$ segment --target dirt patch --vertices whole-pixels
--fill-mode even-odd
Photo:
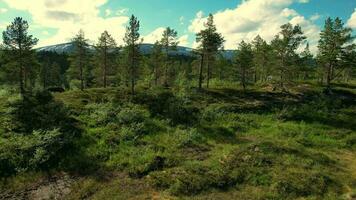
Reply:
[[[59,174],[61,175],[56,175],[49,178],[45,178],[38,182],[33,184],[32,186],[21,191],[9,192],[5,192],[0,195],[0,200],[6,199],[17,200],[45,200],[62,199],[71,192],[71,187],[73,183],[77,181],[77,178],[69,176],[68,174]]]

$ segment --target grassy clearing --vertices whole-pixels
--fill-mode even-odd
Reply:
[[[131,98],[125,91],[113,88],[107,89],[93,89],[83,92],[74,91],[56,94],[56,100],[61,101],[69,108],[73,117],[79,122],[84,134],[75,144],[81,147],[76,159],[84,161],[72,163],[73,168],[80,168],[81,173],[70,171],[73,176],[79,177],[71,187],[71,193],[65,198],[72,199],[217,199],[351,199],[356,197],[356,176],[355,171],[356,139],[355,124],[356,103],[356,92],[353,86],[338,86],[330,97],[323,95],[318,87],[307,85],[293,89],[290,94],[257,90],[251,90],[244,93],[239,90],[224,88],[207,90],[199,93],[185,93],[178,95],[164,89],[145,90],[141,89],[135,98]],[[10,184],[1,187],[8,190],[22,176],[18,176],[7,180]]]

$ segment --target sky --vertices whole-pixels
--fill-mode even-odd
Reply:
[[[207,16],[212,12],[218,30],[225,38],[225,49],[235,49],[241,40],[250,41],[258,35],[269,41],[279,32],[281,25],[286,23],[299,24],[308,38],[312,51],[316,51],[320,32],[327,17],[340,17],[347,26],[356,30],[356,0],[0,0],[0,32],[4,31],[15,17],[20,16],[30,23],[30,33],[39,39],[38,47],[68,42],[81,28],[85,33],[87,37],[93,45],[105,29],[115,38],[118,44],[123,44],[123,38],[129,17],[133,14],[140,20],[141,26],[140,33],[145,43],[153,43],[161,38],[163,30],[168,26],[177,30],[180,46],[196,47],[195,34],[203,28]]]

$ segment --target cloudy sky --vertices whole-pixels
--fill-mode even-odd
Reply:
[[[43,46],[68,42],[79,29],[83,29],[87,37],[94,43],[102,31],[107,30],[112,34],[119,44],[122,44],[125,27],[131,14],[136,15],[141,22],[141,33],[146,43],[152,43],[160,38],[164,27],[170,26],[178,31],[181,46],[195,47],[195,34],[202,28],[208,14],[213,12],[218,29],[226,39],[225,49],[234,49],[241,40],[250,41],[258,34],[269,41],[279,30],[280,25],[288,22],[301,25],[314,51],[315,50],[320,31],[327,16],[339,17],[350,27],[356,30],[356,0],[0,0],[0,31],[2,32],[15,16],[20,16],[30,22],[30,33],[41,40],[37,46]]]

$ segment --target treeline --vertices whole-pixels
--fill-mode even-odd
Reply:
[[[195,56],[191,59],[184,59],[171,52],[177,51],[178,40],[176,31],[168,26],[165,30],[161,39],[154,44],[150,55],[143,55],[139,48],[143,40],[140,35],[140,22],[135,16],[131,16],[124,39],[124,46],[119,46],[112,36],[106,30],[100,36],[92,51],[83,31],[73,37],[72,42],[74,49],[68,56],[54,53],[38,53],[33,49],[39,40],[28,33],[29,24],[21,18],[16,18],[3,33],[3,45],[1,46],[0,79],[2,83],[13,84],[17,82],[21,93],[31,92],[35,88],[41,87],[47,89],[53,87],[71,89],[77,88],[82,90],[93,87],[111,87],[124,86],[130,88],[132,94],[135,94],[135,88],[139,84],[149,87],[157,86],[172,87],[182,85],[188,87],[209,88],[212,82],[226,84],[239,82],[244,89],[253,84],[269,83],[273,85],[275,89],[286,90],[289,85],[302,80],[316,80],[324,84],[329,90],[333,81],[348,81],[355,76],[356,50],[353,42],[352,29],[346,27],[340,18],[328,18],[320,34],[317,54],[313,55],[310,50],[308,41],[299,25],[283,24],[279,32],[270,43],[258,36],[250,43],[242,41],[237,45],[236,54],[232,60],[225,58],[221,53],[224,49],[224,39],[215,26],[213,15],[209,15],[204,29],[196,35],[196,41],[200,46],[193,52]]]

